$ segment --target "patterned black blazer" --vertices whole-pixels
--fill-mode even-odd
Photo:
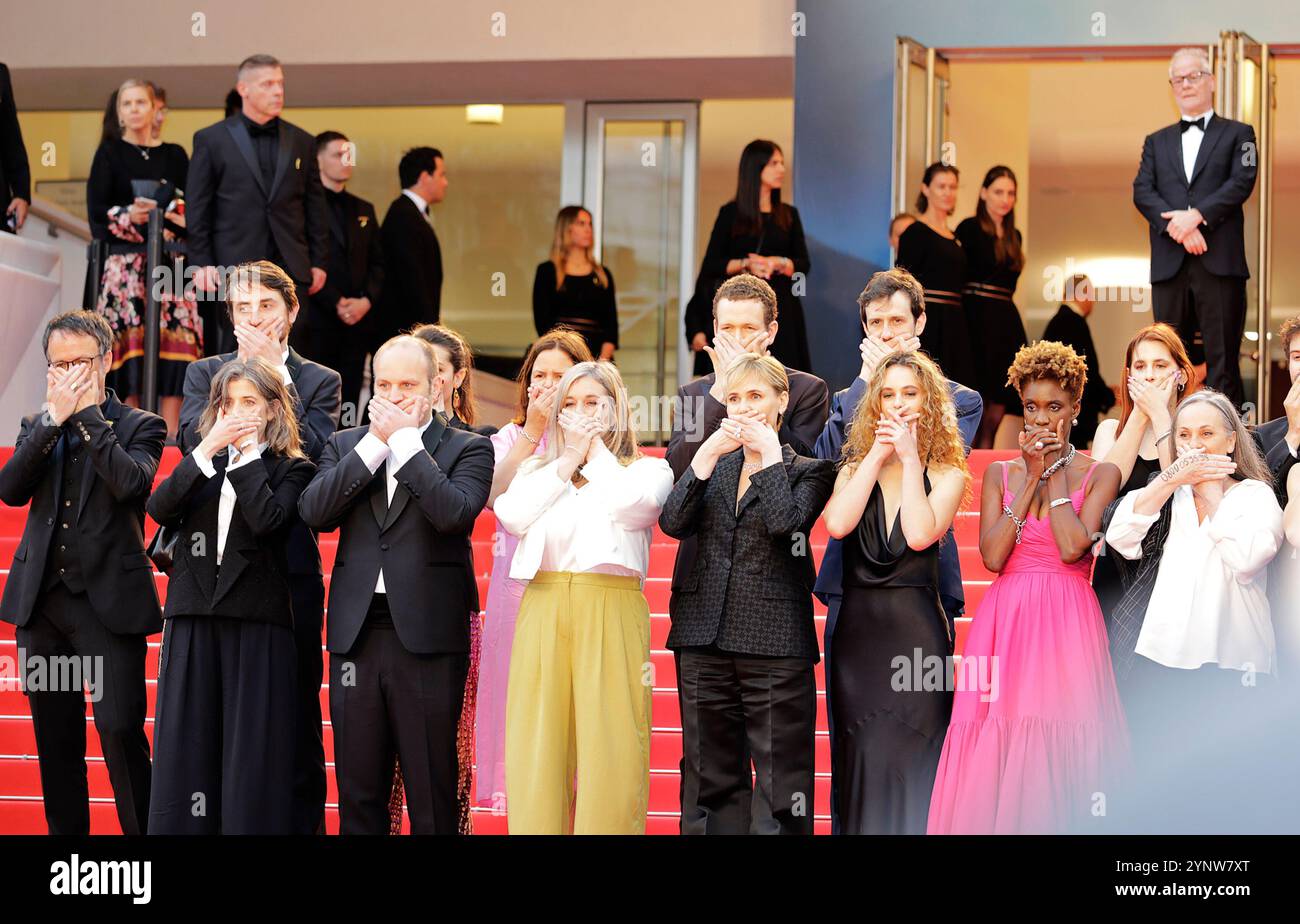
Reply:
[[[784,444],[782,465],[773,465],[754,474],[737,510],[736,495],[743,463],[743,449],[720,458],[709,480],[700,480],[689,465],[672,490],[660,517],[660,529],[678,539],[693,535],[699,544],[696,565],[682,586],[674,589],[670,604],[672,627],[666,644],[671,649],[713,645],[735,654],[820,659],[814,625],[811,594],[815,577],[810,532],[831,493],[835,477],[833,462],[803,457]]]

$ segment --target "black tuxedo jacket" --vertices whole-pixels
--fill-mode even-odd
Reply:
[[[166,596],[165,616],[218,616],[292,627],[292,609],[286,548],[291,527],[298,520],[297,501],[315,473],[315,466],[307,459],[268,455],[230,471],[229,480],[237,493],[219,569],[217,563],[219,502],[230,454],[221,452],[212,459],[215,477],[206,476],[189,453],[149,498],[146,511],[157,522],[180,532]]]
[[[736,497],[744,455],[741,449],[720,457],[710,478],[701,482],[690,467],[675,485],[658,520],[663,532],[678,539],[695,537],[698,543],[697,566],[671,597],[672,626],[666,643],[670,649],[716,644],[724,650],[741,654],[819,659],[819,649],[813,620],[812,599],[815,571],[807,537],[831,494],[836,473],[833,462],[802,457],[787,445],[782,447],[783,464],[755,472],[738,506]]]
[[[252,142],[239,112],[231,117],[195,133],[185,192],[188,259],[193,266],[215,265],[230,267],[243,262],[269,258],[278,249],[281,267],[299,284],[310,284],[311,267],[325,268],[328,245],[328,219],[312,135],[280,118],[276,171],[269,188],[265,183]]]
[[[336,331],[339,336],[357,336],[372,339],[385,276],[379,224],[373,204],[344,190],[340,195],[343,205],[344,219],[342,227],[337,226],[327,198],[326,211],[329,228],[327,279],[325,286],[313,296],[309,296],[305,309],[307,325],[314,328]],[[365,296],[371,301],[371,310],[355,325],[347,325],[337,315],[337,304],[341,297],[356,298]]]
[[[710,374],[679,387],[672,431],[666,455],[676,480],[680,480],[687,470],[700,446],[718,427],[727,414],[725,406],[708,393],[715,380],[715,373]],[[780,441],[802,456],[815,457],[814,447],[826,423],[829,411],[829,391],[825,382],[814,375],[786,367],[790,388],[789,402],[778,434]],[[671,586],[674,592],[690,583],[697,554],[695,537],[688,536],[679,543]]]
[[[437,413],[423,435],[424,452],[415,454],[396,474],[397,485],[391,505],[387,501],[386,460],[372,473],[354,448],[369,431],[365,426],[340,431],[329,439],[316,476],[299,501],[300,512],[306,524],[321,531],[341,530],[329,588],[327,646],[332,653],[345,654],[352,649],[362,629],[382,567],[392,621],[401,644],[413,654],[462,653],[469,651],[469,617],[480,609],[470,539],[475,520],[486,503],[493,475],[494,451],[488,438],[449,426]]]
[[[0,216],[14,197],[31,201],[30,170],[18,120],[9,72],[6,65],[0,63],[0,201]]]
[[[1199,257],[1207,270],[1218,276],[1249,277],[1245,254],[1243,204],[1250,195],[1256,182],[1258,151],[1252,126],[1216,115],[1209,120],[1195,163],[1190,185],[1183,166],[1182,133],[1178,122],[1145,137],[1139,170],[1133,184],[1133,202],[1149,223],[1152,283],[1170,279],[1177,273],[1188,253],[1164,231],[1169,219],[1160,218],[1162,212],[1196,207],[1206,220],[1201,229],[1208,251]]]
[[[50,542],[60,522],[65,440],[60,439],[64,430],[75,431],[89,450],[76,518],[80,562],[90,604],[99,621],[115,634],[151,634],[161,629],[161,617],[151,562],[144,549],[144,512],[166,439],[167,426],[162,417],[123,405],[110,389],[103,406],[93,405],[69,417],[62,427],[54,427],[43,412],[23,418],[12,458],[0,470],[0,499],[9,506],[31,505],[0,604],[0,619],[22,627],[28,623],[40,593]]]
[[[1291,469],[1297,462],[1284,438],[1288,428],[1288,422],[1285,416],[1260,425],[1254,431],[1256,440],[1273,475],[1275,491],[1280,504],[1285,508],[1287,501],[1287,482]]]
[[[334,370],[306,359],[290,348],[286,364],[292,380],[291,393],[295,400],[295,413],[299,426],[303,452],[314,462],[319,460],[327,442],[338,426],[341,401],[341,378]],[[180,421],[180,446],[185,453],[191,452],[202,440],[197,428],[203,412],[208,405],[211,382],[219,368],[237,357],[234,352],[204,358],[190,363],[186,372]],[[312,531],[295,518],[289,545],[289,567],[292,574],[322,575],[318,545]]]
[[[435,232],[414,202],[402,193],[390,205],[382,225],[381,235],[385,265],[385,284],[382,296],[382,309],[377,320],[375,335],[380,342],[417,323],[435,323],[439,322],[443,273],[440,246]]]

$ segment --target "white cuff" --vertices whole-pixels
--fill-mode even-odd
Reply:
[[[413,457],[424,449],[419,429],[414,427],[402,427],[389,436],[389,448],[393,457],[394,470],[399,470]]]
[[[390,448],[382,441],[372,433],[367,433],[359,442],[354,450],[360,457],[372,474],[377,471],[390,453]]]
[[[209,458],[204,456],[200,448],[196,447],[191,454],[200,470],[206,477],[211,478],[216,476],[215,468]]]
[[[284,384],[288,386],[293,384],[289,369],[286,364],[281,364],[275,368],[280,374]]]

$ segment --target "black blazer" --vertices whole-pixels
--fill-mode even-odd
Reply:
[[[295,401],[294,411],[299,425],[303,453],[313,462],[318,461],[328,440],[338,426],[341,401],[341,377],[334,370],[306,359],[290,348],[286,364],[292,381],[290,392]],[[190,363],[186,371],[180,420],[180,448],[186,453],[190,452],[203,440],[197,429],[203,412],[208,404],[212,379],[221,366],[238,356],[233,352],[204,358]],[[321,561],[315,536],[298,518],[294,518],[289,545],[289,566],[291,574],[322,575]]]
[[[672,431],[666,455],[675,479],[680,480],[686,472],[701,444],[712,434],[727,415],[725,406],[708,394],[715,380],[715,374],[710,374],[679,387]],[[816,376],[786,367],[790,388],[788,407],[778,434],[782,444],[788,444],[799,455],[813,458],[815,445],[826,423],[829,411],[829,393],[826,383]],[[696,556],[696,540],[690,535],[678,544],[672,586],[674,591],[690,582]]]
[[[1265,460],[1273,476],[1275,492],[1281,506],[1285,508],[1287,501],[1287,481],[1291,469],[1297,462],[1284,439],[1288,428],[1288,419],[1284,416],[1258,426],[1254,432],[1257,443],[1265,456]]]
[[[277,249],[282,267],[299,284],[309,284],[311,267],[325,268],[328,252],[328,219],[312,135],[280,118],[277,161],[273,182],[266,187],[251,138],[239,112],[230,117],[195,133],[186,187],[187,246],[189,263],[199,266],[212,265],[231,267],[242,262],[266,259]]]
[[[379,224],[373,204],[344,190],[338,195],[342,203],[344,219],[342,227],[337,226],[329,200],[332,193],[326,191],[326,212],[330,230],[327,263],[327,281],[321,290],[306,300],[306,324],[310,327],[334,331],[340,336],[372,337],[384,282],[384,266]],[[337,304],[341,297],[356,298],[365,296],[371,301],[371,310],[356,325],[347,325],[337,315]]]
[[[8,67],[0,62],[0,200],[0,216],[13,198],[22,198],[30,203],[31,197],[29,162],[22,138]]]
[[[0,619],[22,627],[29,622],[42,585],[49,546],[58,523],[66,441],[59,440],[64,429],[74,430],[90,449],[76,519],[81,567],[91,608],[104,626],[114,634],[149,634],[161,630],[161,616],[151,563],[144,549],[144,510],[162,454],[167,429],[165,421],[157,415],[123,405],[110,388],[104,405],[91,406],[69,417],[62,428],[53,426],[43,412],[23,418],[12,458],[0,470],[0,500],[10,506],[31,505],[0,604]]]
[[[811,605],[815,573],[808,535],[830,496],[836,478],[833,462],[802,457],[787,445],[782,447],[783,466],[774,465],[753,474],[737,511],[736,495],[745,453],[739,449],[719,459],[711,477],[701,482],[690,467],[676,483],[658,521],[663,532],[680,540],[693,535],[698,543],[698,566],[680,587],[674,586],[670,604],[672,625],[667,642],[669,649],[715,644],[724,651],[753,655],[820,658]]]
[[[216,616],[279,625],[292,629],[293,623],[286,548],[291,525],[298,520],[297,501],[316,471],[309,460],[268,454],[228,473],[236,495],[220,569],[217,565],[219,503],[230,453],[221,452],[212,459],[215,477],[206,476],[188,453],[148,500],[147,511],[156,522],[179,531],[173,568],[169,576],[164,617],[185,616]]]
[[[401,193],[390,205],[382,224],[381,237],[385,263],[386,280],[375,334],[380,342],[418,323],[437,323],[440,318],[441,291],[443,278],[441,251],[436,233],[413,201]]]
[[[1133,184],[1133,203],[1149,223],[1152,283],[1170,279],[1178,272],[1187,253],[1164,232],[1169,219],[1160,218],[1161,212],[1196,207],[1207,222],[1201,228],[1208,250],[1199,257],[1208,271],[1218,276],[1249,277],[1244,244],[1244,219],[1242,205],[1249,197],[1256,183],[1258,151],[1252,126],[1215,115],[1208,122],[1189,184],[1184,170],[1180,126],[1176,123],[1145,137],[1139,170]]]
[[[399,470],[392,505],[387,504],[386,461],[372,474],[354,449],[368,431],[368,427],[349,428],[332,435],[321,458],[317,475],[298,502],[303,521],[322,532],[340,528],[339,543],[329,588],[327,646],[332,653],[345,654],[352,649],[364,624],[381,568],[394,627],[403,646],[413,654],[460,653],[469,651],[469,617],[480,609],[470,539],[476,518],[486,503],[493,475],[494,453],[488,438],[449,426],[437,413],[423,435],[424,453],[417,453]]]

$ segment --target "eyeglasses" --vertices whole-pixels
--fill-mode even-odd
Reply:
[[[97,356],[90,356],[69,360],[48,362],[47,367],[51,369],[57,369],[65,372],[75,368],[91,364],[99,357]]]
[[[1206,77],[1211,76],[1211,73],[1206,71],[1194,71],[1187,74],[1173,77],[1168,82],[1175,88],[1181,85],[1186,86],[1194,86],[1198,84]]]

